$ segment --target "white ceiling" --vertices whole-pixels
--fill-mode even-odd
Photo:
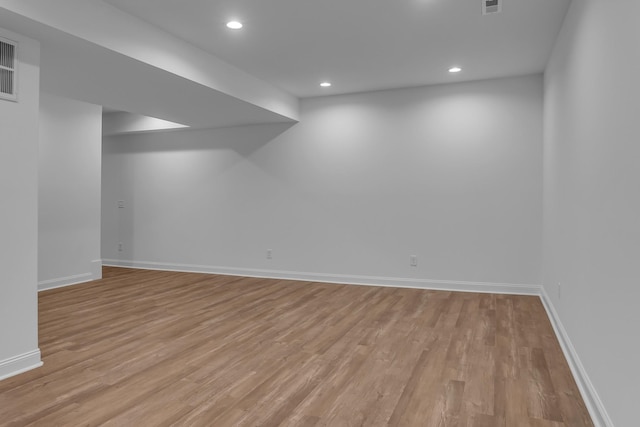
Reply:
[[[485,16],[481,15],[481,0],[161,0],[104,0],[112,5],[201,48],[251,74],[300,97],[353,92],[491,78],[541,72],[544,68],[568,7],[571,0],[504,0],[503,13]],[[231,19],[241,20],[246,27],[239,31],[228,30],[224,24]],[[451,65],[460,65],[464,71],[456,76],[446,72]],[[332,88],[322,89],[318,84],[325,79],[333,83]]]
[[[19,0],[15,2],[0,0],[0,27],[40,41],[41,45],[40,68],[40,87],[45,92],[106,107],[106,112],[123,111],[169,121],[197,128],[224,127],[259,123],[292,122],[292,118],[243,99],[235,93],[227,94],[228,85],[219,90],[185,76],[125,54],[75,35],[73,25],[68,25],[62,30],[55,28],[61,24],[47,7],[51,7],[55,10],[75,10],[70,22],[80,22],[82,28],[89,23],[88,28],[92,30],[99,27],[91,18],[97,15],[109,24],[107,28],[118,28],[117,37],[125,38],[123,43],[136,45],[138,51],[150,51],[160,57],[166,56],[173,62],[180,64],[178,55],[170,55],[176,46],[190,46],[184,42],[171,44],[154,34],[149,36],[139,19],[135,19],[132,24],[139,38],[133,44],[130,37],[124,37],[126,24],[121,18],[115,20],[101,9],[92,9],[97,5],[104,4],[99,0],[56,0],[56,5],[48,4],[49,0]],[[203,68],[211,74],[230,73],[225,67],[208,66],[212,62],[204,62]],[[163,42],[160,47],[152,43],[143,44],[145,37]],[[17,12],[4,8],[5,4],[13,8],[15,4],[19,6],[34,6],[30,9],[15,8]],[[239,82],[251,87],[252,80],[239,78]],[[30,11],[42,12],[40,16],[33,14],[38,20],[28,17]],[[208,54],[196,49],[195,56],[199,58]],[[123,13],[107,5],[107,11],[116,11],[118,16]],[[78,10],[78,2],[82,3],[86,10]],[[256,84],[248,89],[261,88]],[[145,126],[149,126],[150,121],[146,121]]]

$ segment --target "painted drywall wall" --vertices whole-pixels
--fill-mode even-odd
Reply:
[[[38,141],[39,65],[40,48],[38,42],[0,28],[0,36],[18,42],[18,102],[0,100],[0,240],[0,324],[0,379],[39,365],[41,356],[38,349],[37,318],[37,227]]]
[[[316,278],[380,283],[379,278],[393,278],[419,286],[425,281],[462,281],[516,284],[538,284],[540,279],[542,211],[542,79],[541,75],[302,100],[302,121],[295,125],[274,124],[207,130],[189,130],[104,138],[103,151],[103,257],[106,263],[128,264],[250,274]],[[410,255],[417,255],[418,266],[410,266]],[[267,260],[267,250],[272,249],[272,258]]]
[[[101,198],[102,107],[43,93],[40,102],[39,175],[39,243],[38,270],[39,288],[44,289],[101,278],[100,234]]]
[[[618,1],[576,0],[572,4],[545,75],[545,238],[544,287],[572,343],[596,395],[594,403],[609,414],[602,422],[623,426],[638,425],[636,398],[640,395],[640,367],[637,362],[640,347],[637,330],[640,320],[640,311],[636,308],[640,297],[638,261],[640,257],[640,200],[638,189],[640,178],[640,129],[638,125],[640,58],[638,53],[640,1]]]

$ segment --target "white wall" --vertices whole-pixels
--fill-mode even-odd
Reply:
[[[38,270],[39,288],[44,289],[101,278],[100,242],[101,182],[102,107],[43,93],[40,102],[39,201],[39,247]]]
[[[18,42],[19,73],[18,78],[18,103],[0,100],[0,243],[0,330],[0,379],[40,365],[40,353],[38,349],[37,320],[37,221],[38,131],[39,65],[40,48],[38,42],[1,29],[0,36]]]
[[[537,285],[540,281],[542,218],[542,76],[525,77],[303,100],[301,122],[293,126],[276,124],[209,130],[191,130],[104,138],[103,157],[103,257],[106,263],[137,265],[357,282],[414,284],[418,286],[453,285],[442,281],[458,281]],[[409,255],[418,255],[418,267],[409,266]],[[266,259],[266,249],[273,249],[273,260]],[[125,208],[117,208],[117,200],[125,200]],[[117,252],[118,243],[123,242],[123,252]]]
[[[640,181],[640,82],[640,58],[638,54],[640,1],[620,1],[574,0],[545,75],[545,253],[544,286],[584,368],[583,374],[591,386],[593,404],[603,412],[605,407],[616,426],[638,425],[637,399],[640,394],[640,367],[638,363],[640,312],[637,306],[640,299],[640,198],[638,188]],[[557,286],[558,282],[562,285],[559,297]]]

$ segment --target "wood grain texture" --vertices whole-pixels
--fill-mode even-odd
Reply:
[[[39,296],[40,345],[44,367],[0,382],[0,425],[5,426],[323,426],[584,427],[593,426],[539,298],[531,297],[343,285],[199,274],[105,268],[102,281],[42,292]]]

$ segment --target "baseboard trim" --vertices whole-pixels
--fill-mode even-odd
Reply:
[[[28,371],[39,367],[43,365],[41,358],[41,354],[39,349],[37,349],[8,359],[0,361],[0,381],[8,378]]]
[[[123,267],[152,270],[158,270],[214,274],[249,277],[307,281],[344,284],[423,289],[484,293],[531,295],[540,295],[540,285],[532,285],[480,282],[476,282],[385,277],[315,273],[291,271],[225,267],[185,264],[103,259],[103,265],[108,266]]]
[[[568,363],[581,394],[594,423],[595,427],[614,427],[613,423],[610,418],[600,398],[587,373],[552,303],[544,287],[540,287],[540,298],[547,313],[566,359]]]
[[[91,273],[83,273],[75,275],[66,277],[47,280],[42,281],[38,282],[38,291],[43,291],[83,283],[94,280],[94,275]]]

